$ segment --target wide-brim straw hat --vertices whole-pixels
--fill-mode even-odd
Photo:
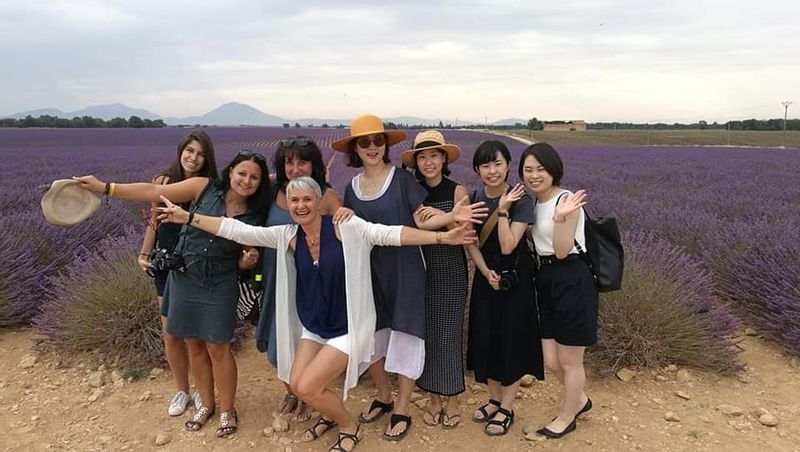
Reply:
[[[406,139],[406,133],[399,130],[385,130],[382,122],[378,116],[368,114],[355,117],[351,123],[350,132],[349,136],[338,140],[332,143],[332,148],[337,151],[342,152],[347,152],[349,143],[353,140],[357,139],[361,137],[380,133],[385,135],[387,144],[390,146],[398,143]]]
[[[77,181],[70,179],[61,179],[53,182],[41,201],[41,207],[45,218],[49,223],[63,226],[72,225],[83,221],[92,216],[97,210],[101,203],[100,199],[91,192],[80,187]]]
[[[401,162],[407,167],[412,168],[416,168],[416,162],[415,155],[417,152],[429,149],[440,149],[445,152],[447,159],[447,163],[451,163],[455,161],[460,157],[461,151],[457,145],[447,143],[441,133],[436,130],[426,130],[417,134],[415,138],[411,149],[402,152],[400,155]]]

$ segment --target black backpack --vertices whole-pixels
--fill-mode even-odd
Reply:
[[[593,275],[598,292],[621,290],[624,266],[624,252],[621,242],[620,234],[616,219],[612,217],[599,217],[591,218],[584,207],[585,220],[584,229],[587,250],[585,250],[575,241],[576,248],[586,261]]]

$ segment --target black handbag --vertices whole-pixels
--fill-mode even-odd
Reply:
[[[621,289],[624,267],[624,252],[616,219],[612,217],[599,217],[591,218],[584,207],[585,220],[584,229],[587,250],[583,249],[576,240],[574,243],[578,251],[587,263],[594,277],[598,292],[607,292]]]

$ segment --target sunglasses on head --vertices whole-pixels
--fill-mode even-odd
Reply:
[[[372,144],[377,147],[385,146],[385,140],[384,135],[380,134],[371,139],[368,137],[362,137],[357,140],[357,144],[360,148],[364,149],[369,148],[370,144]]]
[[[281,139],[279,143],[281,147],[290,147],[294,146],[303,147],[308,146],[313,141],[309,138],[299,137],[297,138],[291,138]]]
[[[253,158],[258,161],[262,163],[266,164],[266,158],[261,154],[253,151],[247,150],[241,150],[237,153],[236,157],[243,157],[248,159]]]

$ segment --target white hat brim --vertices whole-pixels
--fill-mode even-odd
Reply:
[[[69,179],[61,179],[53,182],[50,188],[41,200],[41,206],[45,219],[51,224],[63,226],[72,225],[84,221],[93,215],[100,206],[101,202],[99,198],[91,192],[80,187],[76,181]]]

